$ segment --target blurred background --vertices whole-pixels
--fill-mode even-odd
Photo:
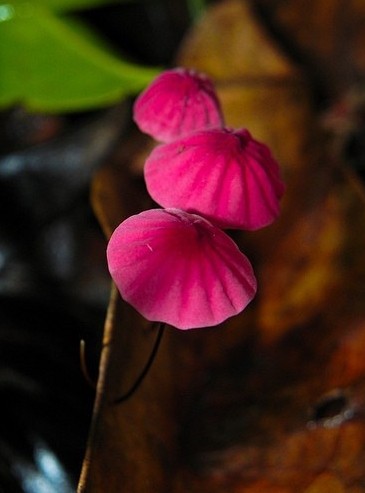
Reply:
[[[323,176],[314,175],[313,154],[325,145],[329,158],[340,162],[360,199],[364,200],[363,182],[365,165],[364,129],[365,9],[362,2],[335,0],[259,0],[255,1],[161,0],[11,0],[0,4],[0,400],[2,411],[0,423],[0,493],[69,493],[76,490],[87,441],[95,393],[87,377],[96,382],[106,312],[110,294],[110,282],[105,259],[106,239],[90,203],[90,188],[95,176],[105,163],[126,159],[126,153],[136,154],[135,129],[130,115],[133,99],[161,69],[180,63],[198,67],[217,80],[228,122],[236,126],[248,121],[261,138],[273,145],[289,181],[300,170],[296,183],[302,179],[303,162],[309,162],[311,180],[304,170],[305,183],[323,183]],[[267,317],[264,307],[259,316],[263,336],[276,341],[289,327],[302,328],[308,319],[300,317],[308,307],[310,324],[329,302],[317,295],[317,290],[332,288],[333,272],[322,274],[320,261],[312,267],[320,271],[316,294],[307,295],[297,287],[311,271],[280,285],[275,295],[282,301],[289,285],[300,295],[290,298],[282,319],[268,287]],[[294,212],[308,210],[313,202],[323,217],[314,197],[304,198],[272,236],[279,252],[286,251],[277,239],[292,228]],[[291,247],[311,243],[304,224],[300,223]],[[143,188],[138,158],[129,171],[133,187]],[[272,271],[264,265],[262,272],[272,274],[271,281],[285,262],[281,256]],[[193,424],[188,448],[200,447]],[[327,240],[322,243],[329,266],[333,266]],[[264,250],[265,238],[255,246],[258,260]],[[240,18],[239,4],[250,10],[250,16]],[[296,273],[307,252],[291,266]],[[85,355],[80,358],[80,340],[85,342]],[[295,186],[286,203],[298,196]],[[201,407],[209,414],[209,398]],[[206,13],[217,8],[205,24]],[[363,306],[362,290],[356,306]],[[264,483],[254,491],[266,492]],[[126,203],[126,209],[134,210],[134,203]],[[324,407],[320,413],[337,413]],[[362,471],[358,485],[365,479]],[[321,127],[321,138],[315,129]],[[216,416],[210,416],[214,426]]]

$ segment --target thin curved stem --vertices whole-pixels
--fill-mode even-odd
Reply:
[[[91,378],[87,367],[85,351],[85,340],[81,338],[80,343],[80,361],[81,371],[85,379],[90,386],[91,387],[95,390],[96,388],[96,382]]]
[[[132,396],[139,387],[143,381],[149,370],[150,369],[158,351],[161,342],[165,327],[165,323],[159,323],[158,332],[155,342],[150,355],[142,371],[134,383],[128,391],[114,401],[114,404],[119,404],[124,402]]]

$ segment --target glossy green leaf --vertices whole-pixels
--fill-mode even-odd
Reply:
[[[48,112],[58,112],[90,109],[113,104],[127,95],[139,92],[156,75],[157,70],[138,66],[122,60],[103,47],[103,43],[99,43],[96,36],[86,35],[64,19],[59,18],[50,11],[37,4],[19,3],[0,5],[0,57],[2,68],[0,74],[0,106],[4,107],[15,104],[22,104],[30,110]]]

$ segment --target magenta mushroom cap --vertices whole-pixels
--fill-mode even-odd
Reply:
[[[267,146],[255,140],[246,129],[233,130],[225,128],[200,131],[173,142],[157,146],[147,158],[144,171],[146,184],[149,194],[160,206],[177,208],[201,215],[216,225],[224,229],[238,229],[255,230],[271,224],[280,214],[280,201],[285,189],[280,173],[279,166]]]
[[[220,105],[211,80],[205,75],[183,68],[177,68],[162,72],[139,96],[134,103],[133,114],[134,120],[141,131],[151,136],[159,142],[171,142],[176,139],[186,136],[195,131],[208,128],[219,127],[223,126],[223,117]]]
[[[253,298],[256,292],[256,279],[250,262],[228,235],[200,216],[176,209],[152,209],[130,217],[121,223],[112,234],[107,247],[107,260],[111,275],[123,299],[129,303],[148,320],[163,322],[182,330],[214,326],[241,312]]]

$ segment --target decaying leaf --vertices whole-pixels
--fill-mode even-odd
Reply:
[[[318,118],[311,101],[311,91],[305,77],[276,46],[245,1],[232,0],[215,5],[189,35],[179,54],[178,63],[205,71],[215,79],[228,124],[235,126],[247,126],[255,136],[269,144],[283,165],[287,186],[282,215],[277,223],[261,232],[234,234],[242,249],[253,261],[259,280],[259,295],[248,310],[219,327],[191,332],[180,332],[168,327],[152,370],[136,394],[121,405],[113,405],[113,400],[125,391],[142,369],[156,336],[155,331],[113,292],[106,325],[93,424],[79,489],[80,493],[127,492],[222,493],[359,493],[365,490],[365,291],[364,234],[365,212],[359,196],[338,162],[329,156],[326,140],[318,125]],[[138,136],[121,146],[121,151],[96,177],[93,187],[94,207],[107,235],[124,217],[152,206],[138,170],[152,143]]]
[[[253,13],[248,2],[238,1],[227,1],[220,4],[209,13],[209,21],[201,23],[198,29],[193,29],[182,45],[178,57],[178,64],[198,69],[214,78],[228,126],[249,128],[253,136],[269,145],[285,170],[307,164],[308,160],[307,152],[313,152],[313,139],[315,123],[310,89],[305,75],[298,65],[294,64],[275,43]]]
[[[365,39],[365,4],[360,0],[293,0],[289,2],[282,0],[259,0],[254,4],[260,11],[267,24],[274,30],[282,45],[291,53],[295,54],[304,66],[311,70],[311,77],[314,83],[318,84],[328,99],[337,96],[355,84],[361,83],[361,79],[365,72],[365,56],[363,47]],[[329,102],[323,101],[324,105]]]

